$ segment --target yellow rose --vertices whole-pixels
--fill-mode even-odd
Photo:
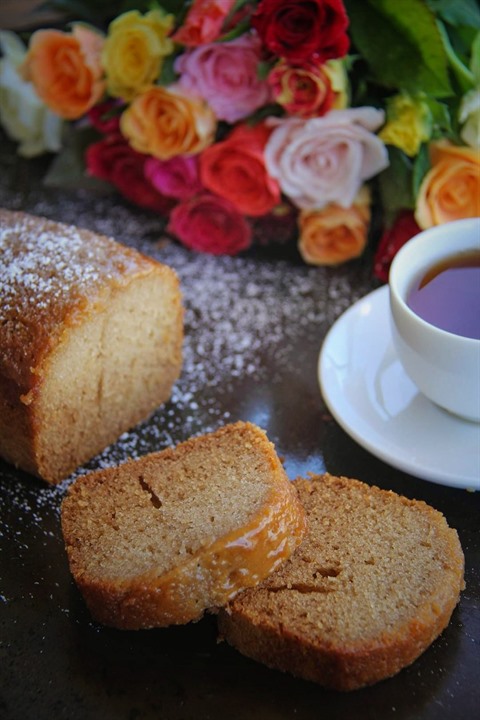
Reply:
[[[159,76],[164,58],[173,51],[173,41],[167,37],[173,26],[174,19],[173,15],[168,15],[160,9],[155,9],[142,16],[136,9],[121,15],[110,24],[102,56],[102,60],[107,77],[108,90],[112,96],[119,97],[129,101],[152,85]]]
[[[424,229],[458,219],[480,216],[480,150],[468,147],[457,147],[446,141],[441,141],[430,145],[430,154],[432,166],[422,182],[416,204],[415,218],[419,226]]]
[[[162,160],[166,160],[178,155],[189,155],[198,153],[212,143],[216,128],[216,120],[213,112],[203,100],[186,97],[177,90],[155,86],[135,98],[121,117],[120,124],[121,131],[135,150],[145,154],[149,154]]]
[[[419,99],[413,98],[405,93],[393,96],[387,103],[387,123],[378,135],[385,144],[396,146],[408,155],[412,157],[418,154],[421,144],[430,139],[432,129],[431,114],[426,104]]]
[[[352,206],[347,208],[332,203],[319,210],[302,210],[299,217],[300,236],[298,245],[300,253],[305,262],[315,265],[335,265],[358,257],[362,254],[367,242],[370,219],[370,193],[367,186],[363,186],[357,196]]]

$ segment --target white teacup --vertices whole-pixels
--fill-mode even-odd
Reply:
[[[394,344],[400,360],[406,372],[424,395],[440,407],[467,420],[480,422],[480,340],[459,335],[439,328],[417,315],[407,304],[407,298],[411,289],[428,270],[439,262],[465,251],[480,250],[480,217],[452,222],[425,230],[404,245],[396,255],[390,269],[389,284],[392,334]],[[475,313],[480,314],[480,308],[471,308]]]

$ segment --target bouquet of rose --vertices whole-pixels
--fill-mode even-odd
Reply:
[[[368,240],[373,206],[380,214],[384,232],[377,251],[375,273],[383,279],[397,247],[421,229],[461,217],[480,216],[480,13],[475,0],[259,0],[193,0],[189,2],[135,3],[135,9],[118,10],[118,4],[99,0],[58,0],[48,5],[78,14],[68,30],[40,29],[30,35],[27,48],[14,33],[0,32],[0,122],[25,156],[47,151],[58,153],[49,173],[50,184],[66,170],[74,177],[72,146],[81,147],[81,174],[108,182],[126,198],[166,217],[166,231],[190,249],[217,254],[241,252],[257,240],[274,242],[295,237],[304,261],[314,264],[336,264],[362,255]]]

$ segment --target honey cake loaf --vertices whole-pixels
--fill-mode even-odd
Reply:
[[[92,232],[19,212],[0,210],[0,455],[13,464],[54,484],[111,443],[168,399],[181,370],[183,334],[183,308],[178,278],[172,269],[110,239]]]
[[[294,484],[307,514],[307,533],[301,545],[284,565],[257,587],[239,594],[218,616],[220,634],[243,654],[267,665],[334,689],[350,690],[371,684],[393,675],[414,661],[447,626],[463,585],[464,557],[456,531],[449,528],[443,515],[426,504],[351,479],[326,475],[296,480]]]
[[[189,440],[177,446],[130,461],[118,467],[101,470],[75,480],[62,504],[62,529],[71,572],[94,618],[104,624],[123,629],[134,629],[182,624],[200,618],[205,610],[222,606],[240,590],[258,583],[287,559],[300,542],[305,532],[305,514],[272,444],[261,429],[250,423],[238,422]]]

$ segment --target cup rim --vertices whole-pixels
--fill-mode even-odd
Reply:
[[[456,220],[429,228],[422,231],[405,243],[399,250],[394,257],[390,267],[388,284],[390,296],[394,298],[404,314],[411,320],[416,322],[422,328],[442,338],[449,339],[449,341],[476,346],[480,345],[480,339],[457,334],[439,327],[425,320],[410,308],[398,287],[398,278],[399,268],[404,258],[415,252],[416,245],[426,243],[431,236],[439,234],[444,237],[454,225],[457,230],[463,226],[468,229],[478,227],[478,240],[473,242],[474,247],[480,249],[480,217],[475,217]],[[441,260],[441,257],[429,259],[413,273],[407,285],[409,288],[417,275],[423,270],[427,270],[430,265],[437,260]],[[449,254],[455,254],[455,249],[453,248],[442,256],[447,258]]]

